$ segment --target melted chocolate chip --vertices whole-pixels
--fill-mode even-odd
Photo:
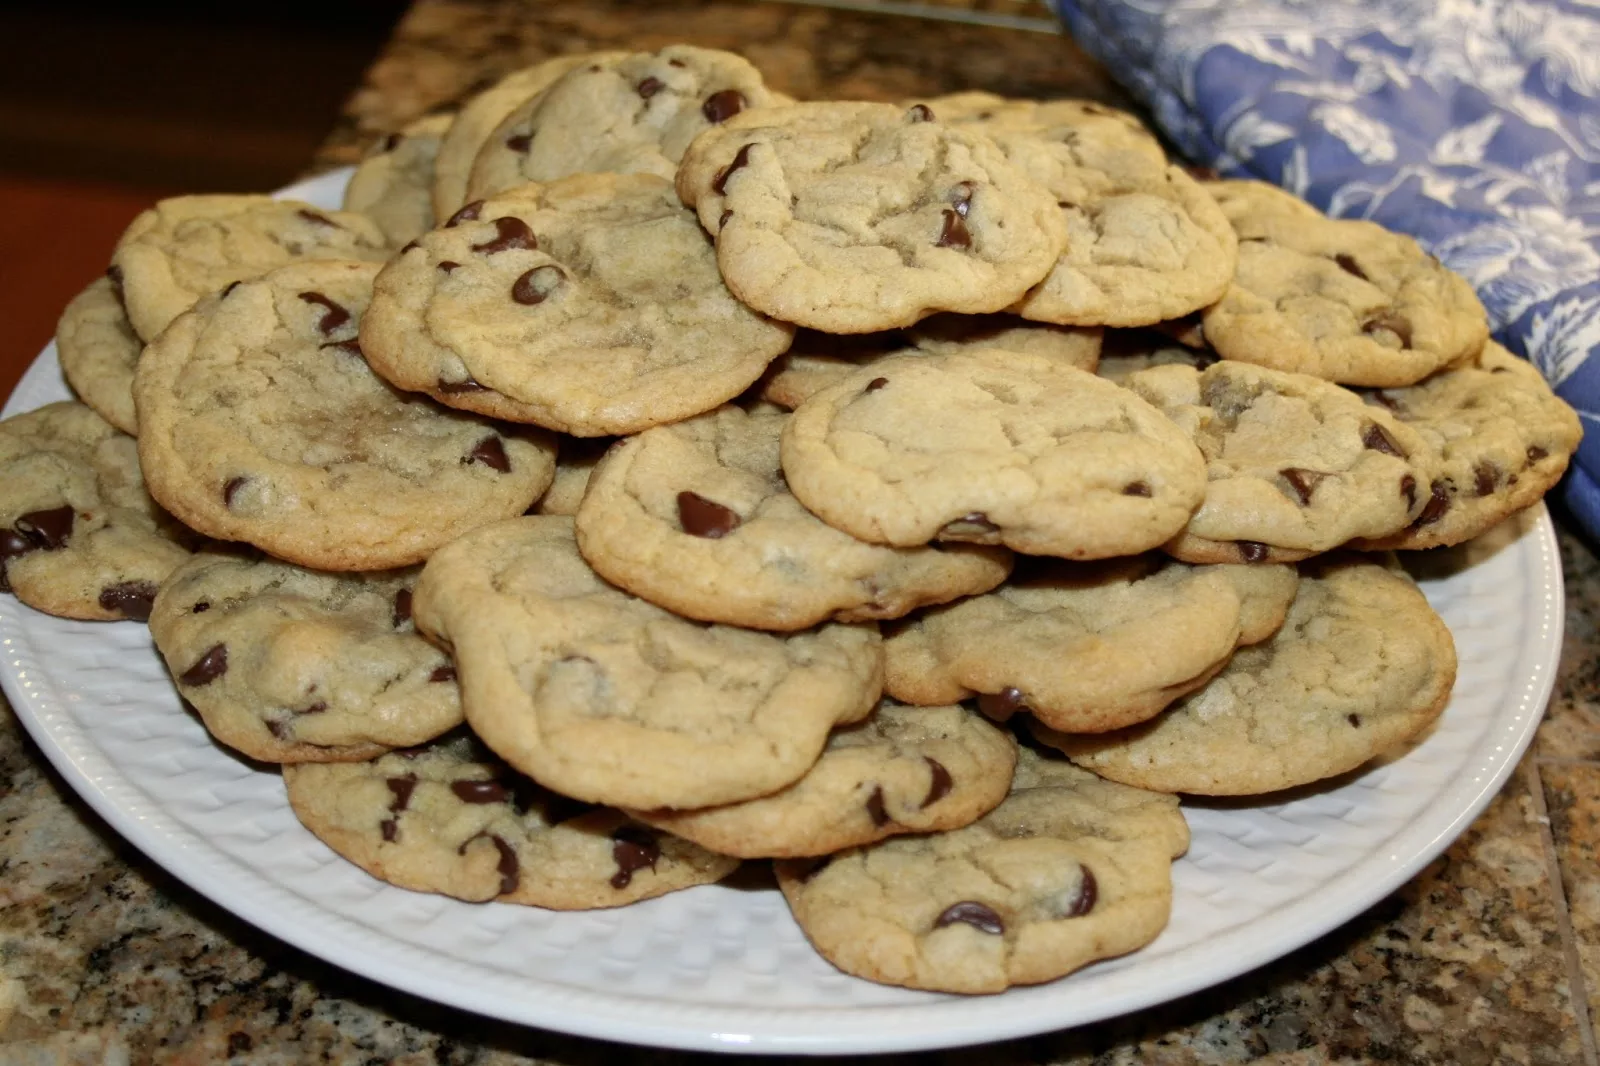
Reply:
[[[199,601],[192,606],[191,611],[196,614],[203,613],[209,610],[212,606],[209,601]]]
[[[178,678],[181,684],[191,687],[200,687],[208,684],[227,673],[228,666],[227,647],[222,643],[217,643],[203,653],[201,657]]]
[[[387,842],[394,842],[397,837],[398,824],[397,815],[407,808],[417,781],[415,774],[402,777],[387,778],[385,782],[392,795],[388,810],[392,816],[379,824],[383,839]]]
[[[1381,331],[1392,332],[1399,340],[1403,348],[1410,348],[1412,343],[1412,325],[1407,317],[1392,311],[1383,311],[1375,314],[1362,323],[1362,331],[1369,335]]]
[[[437,269],[447,274],[453,273],[455,270],[460,268],[461,264],[454,261],[442,261],[437,265]]]
[[[612,853],[618,869],[610,880],[611,887],[621,890],[630,884],[635,872],[646,867],[654,870],[661,854],[659,844],[653,833],[639,826],[625,825],[615,829],[611,835],[613,842]]]
[[[1152,496],[1152,491],[1149,485],[1143,481],[1137,481],[1127,484],[1121,491],[1122,495],[1148,498]]]
[[[934,928],[941,928],[958,923],[966,924],[982,932],[993,935],[1001,935],[1004,931],[1004,924],[1000,916],[994,910],[983,904],[975,901],[963,901],[952,905],[944,910],[935,921]]]
[[[919,103],[912,106],[907,113],[907,118],[913,122],[926,122],[934,120],[934,114],[930,108],[924,104]]]
[[[514,849],[498,834],[480,833],[464,842],[458,849],[458,855],[464,855],[469,845],[479,839],[488,839],[495,846],[499,856],[496,869],[501,878],[497,894],[503,896],[514,892],[519,885],[520,865]]]
[[[527,152],[531,147],[531,134],[518,134],[507,137],[504,143],[507,148],[515,152]]]
[[[1490,495],[1498,486],[1501,473],[1500,469],[1492,462],[1485,461],[1478,464],[1474,469],[1475,487],[1476,496],[1482,497]]]
[[[1330,475],[1328,473],[1301,468],[1283,468],[1278,472],[1296,493],[1302,505],[1308,505],[1316,488],[1321,481]]]
[[[1364,448],[1404,458],[1405,454],[1387,431],[1380,425],[1376,423],[1369,423],[1363,431],[1361,438]]]
[[[243,477],[235,477],[227,481],[223,487],[222,495],[225,506],[231,507],[237,493],[246,483],[248,479]]]
[[[881,786],[875,786],[865,804],[866,810],[874,826],[880,828],[889,823],[890,817],[886,809],[883,791]]]
[[[1025,708],[1025,700],[1020,690],[1014,687],[1008,687],[995,694],[980,693],[977,698],[978,710],[987,717],[997,722],[1004,722],[1010,719],[1016,712]]]
[[[1091,870],[1085,866],[1081,868],[1081,876],[1078,894],[1062,914],[1062,918],[1074,918],[1088,914],[1093,908],[1097,900],[1098,890],[1097,882]]]
[[[931,777],[929,790],[921,804],[921,808],[926,808],[941,799],[950,792],[953,786],[953,780],[949,772],[941,763],[929,756],[924,756],[925,760],[929,765]]]
[[[481,199],[470,202],[459,209],[446,221],[444,228],[454,227],[464,222],[478,220],[485,202]]]
[[[467,457],[463,459],[463,464],[480,463],[502,473],[509,473],[511,468],[509,458],[499,437],[491,435],[478,442]]]
[[[299,209],[296,213],[298,217],[306,221],[319,225],[334,228],[340,228],[335,222],[324,215],[308,209]]]
[[[428,678],[429,683],[441,683],[455,681],[457,677],[457,671],[453,664],[446,664],[433,669]]]
[[[105,610],[121,614],[127,618],[142,621],[148,620],[158,588],[155,583],[148,581],[129,581],[110,585],[102,589],[98,597],[98,603]]]
[[[456,382],[448,382],[441,378],[436,382],[436,388],[438,392],[446,394],[471,393],[472,392],[489,391],[486,386],[469,377],[462,381]]]
[[[1350,726],[1359,728],[1361,724],[1360,714],[1352,713],[1346,716]]]
[[[888,384],[888,379],[884,377],[876,377],[869,382],[863,391],[872,392],[882,388]]]
[[[1348,273],[1362,280],[1370,280],[1351,255],[1344,253],[1339,253],[1334,258],[1338,266]]]
[[[1402,477],[1399,486],[1401,495],[1405,497],[1408,511],[1415,505],[1416,495],[1416,480],[1412,475],[1408,474]]]
[[[648,100],[665,87],[664,82],[652,76],[644,79],[637,87],[637,93],[643,99]]]
[[[392,625],[397,629],[412,618],[412,591],[408,589],[399,589],[395,596],[392,614]]]
[[[676,496],[681,529],[688,534],[709,539],[719,539],[738,528],[742,520],[733,510],[690,491],[682,491]]]
[[[509,801],[511,795],[510,790],[495,780],[458,780],[451,783],[451,790],[458,799],[469,804],[489,804]]]
[[[551,265],[544,265],[527,271],[516,279],[511,290],[511,297],[517,303],[529,306],[542,304],[566,278],[559,268]]]
[[[472,251],[490,255],[503,251],[521,249],[532,250],[538,247],[537,239],[525,222],[513,216],[506,216],[494,220],[497,235],[490,240],[470,246]]]
[[[748,164],[752,144],[745,144],[738,151],[729,165],[725,167],[717,173],[711,184],[712,191],[720,195],[725,192],[727,182],[734,173]]]
[[[747,102],[743,95],[734,89],[726,89],[713,94],[706,100],[702,107],[702,114],[711,124],[720,124],[745,109]]]
[[[1535,463],[1547,457],[1549,453],[1546,449],[1538,446],[1530,446],[1526,452],[1527,459],[1529,463]]]
[[[1448,483],[1443,480],[1434,480],[1430,487],[1430,498],[1413,524],[1417,527],[1428,525],[1438,521],[1449,509],[1451,501],[1448,489]]]
[[[15,530],[24,536],[36,548],[47,551],[57,550],[65,546],[70,537],[76,515],[70,505],[63,505],[59,507],[30,512],[21,515],[15,522]]]
[[[1268,546],[1264,543],[1244,540],[1234,542],[1244,563],[1258,563],[1267,559],[1269,552]]]
[[[971,236],[960,213],[952,208],[945,208],[943,215],[943,224],[935,246],[963,250],[971,248]]]

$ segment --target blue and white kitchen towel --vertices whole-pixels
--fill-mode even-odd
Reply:
[[[1141,99],[1182,152],[1231,176],[1252,176],[1280,184],[1335,216],[1371,219],[1411,235],[1476,287],[1501,343],[1532,360],[1583,418],[1586,434],[1568,483],[1568,503],[1593,537],[1600,534],[1600,0],[1055,0],[1070,31]]]

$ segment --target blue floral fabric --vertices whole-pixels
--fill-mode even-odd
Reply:
[[[1273,181],[1337,217],[1370,219],[1411,235],[1476,287],[1500,342],[1534,362],[1591,429],[1600,417],[1600,0],[1055,0],[1072,34],[1140,97],[1182,152],[1227,174]],[[1592,535],[1600,536],[1600,433],[1587,432],[1568,484],[1568,502]]]

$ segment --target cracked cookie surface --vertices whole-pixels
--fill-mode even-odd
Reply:
[[[1132,554],[1159,545],[1183,528],[1204,493],[1204,462],[1182,430],[1134,394],[1102,379],[1042,357],[982,348],[978,350],[887,358],[805,400],[784,429],[783,469],[795,497],[825,521],[864,540],[901,546],[921,545],[936,539],[1002,544],[1025,553],[1083,559]]]
[[[889,631],[885,640],[885,688],[893,698],[917,704],[940,704],[978,696],[980,709],[1002,720],[1024,710],[1057,729],[1080,732],[1101,732],[1148,720],[1174,700],[1204,684],[1240,646],[1265,640],[1280,626],[1294,594],[1297,579],[1293,567],[1190,566],[1149,556],[1092,563],[1032,560],[1006,584],[990,593],[924,611]]]
[[[1456,659],[1452,635],[1408,576],[1379,564],[1353,557],[1303,565],[1299,591],[1282,628],[1267,642],[1240,650],[1221,673],[1200,690],[1151,721],[1114,734],[1068,735],[1034,727],[1035,734],[1096,774],[1143,788],[1207,795],[1250,795],[1288,788],[1344,773],[1421,733],[1443,709],[1455,678]]]
[[[1443,367],[1477,354],[1488,337],[1487,315],[1468,282],[1447,269],[1410,238],[1366,221],[1334,220],[1280,189],[1260,182],[1226,181],[1207,185],[1236,231],[1240,241],[1238,267],[1228,293],[1204,312],[1204,336],[1222,357],[1310,375],[1346,384],[1385,387],[1410,385]]]
[[[398,387],[427,393],[447,405],[583,436],[621,435],[698,414],[737,396],[791,343],[793,328],[764,318],[737,302],[723,283],[703,233],[665,179],[644,175],[588,174],[545,185],[526,185],[503,197],[473,204],[399,255],[378,278],[370,312],[362,322],[362,347],[375,369]]]
[[[1008,799],[972,825],[946,833],[896,838],[839,853],[828,860],[793,860],[777,863],[779,884],[799,925],[818,952],[844,972],[883,983],[944,992],[989,993],[1055,979],[1096,960],[1126,953],[1151,942],[1166,924],[1172,903],[1171,862],[1188,848],[1189,831],[1175,799],[1102,780],[1063,761],[1022,748]]]
[[[1206,460],[1208,481],[1204,501],[1181,535],[1164,547],[1176,557],[1192,562],[1290,562],[1332,549],[1359,537],[1383,536],[1404,528],[1425,507],[1436,456],[1425,440],[1383,408],[1365,404],[1354,393],[1317,378],[1224,360],[1202,371],[1177,363],[1129,375],[1123,384],[1156,405],[1193,438]]]
[[[453,646],[468,723],[499,755],[541,783],[576,798],[639,809],[711,806],[770,793],[793,783],[815,763],[833,726],[862,719],[877,705],[882,681],[882,642],[875,626],[830,624],[808,632],[780,635],[684,620],[603,582],[579,556],[570,518],[536,515],[477,530],[435,553],[425,568],[413,604],[419,630]]]
[[[22,603],[55,616],[88,620],[145,619],[160,585],[173,569],[189,558],[193,534],[159,509],[147,492],[140,470],[135,439],[116,430],[87,406],[66,400],[0,421],[0,588],[12,591]]]
[[[329,212],[301,202],[256,195],[192,195],[164,200],[135,218],[119,240],[111,261],[121,276],[125,307],[136,333],[147,342],[155,339],[171,321],[204,297],[237,281],[253,278],[298,259],[384,260],[390,252],[381,230],[367,217],[349,212]]]
[[[138,428],[132,389],[135,372],[144,344],[133,329],[122,302],[120,282],[110,273],[90,284],[67,305],[58,324],[56,335],[57,352],[62,371],[72,389],[83,402],[118,430],[136,436]]]
[[[507,428],[395,391],[371,372],[355,339],[378,264],[335,261],[295,263],[207,298],[145,350],[134,385],[141,421],[140,458],[154,497],[190,526],[219,539],[245,541],[299,565],[338,570],[380,569],[418,563],[439,545],[480,524],[522,513],[551,482],[554,445],[540,433]]]
[[[917,110],[872,103],[809,103],[740,114],[695,140],[676,176],[679,193],[715,240],[718,266],[739,299],[774,318],[829,332],[860,333],[908,326],[936,311],[997,312],[1012,304],[1047,274],[1065,245],[1065,223],[1048,192],[1007,161],[998,148],[980,133],[921,119]]]
[[[410,619],[410,600],[418,569],[345,574],[313,571],[246,552],[209,550],[198,554],[173,573],[162,586],[150,616],[151,634],[177,683],[179,694],[198,712],[213,737],[252,758],[270,762],[365,760],[391,748],[425,743],[462,722],[459,693],[449,657],[417,635]]]
[[[434,892],[473,902],[497,901],[562,910],[580,910],[619,906],[722,879],[740,862],[644,826],[615,811],[589,807],[544,790],[497,759],[470,736],[454,736],[425,748],[387,754],[367,763],[285,765],[283,773],[290,803],[302,823],[335,851],[379,879],[415,891]]]
[[[779,460],[780,438],[789,416],[781,412],[751,413],[727,406],[684,422],[653,428],[612,448],[594,471],[576,518],[577,540],[586,560],[607,580],[668,610],[701,620],[775,630],[799,630],[827,620],[858,621],[899,617],[918,607],[992,589],[1010,573],[1010,556],[1002,549],[973,546],[898,548],[863,542],[826,524],[801,505],[785,486]]]
[[[797,782],[773,794],[735,804],[698,810],[630,812],[640,820],[721,853],[746,858],[816,856],[870,843],[898,834],[946,831],[969,824],[1005,799],[1016,760],[1016,741],[972,711],[957,706],[909,707],[885,700],[866,721],[834,729],[818,762]]]
[[[421,118],[379,141],[374,150],[356,168],[344,192],[343,210],[364,215],[377,224],[391,246],[398,248],[433,227],[436,221],[431,196],[435,163],[444,135],[452,124],[453,115],[439,114]]]

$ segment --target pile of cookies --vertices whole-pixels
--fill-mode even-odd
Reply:
[[[190,196],[162,202],[128,228],[107,271],[66,308],[57,339],[62,367],[82,402],[55,404],[0,423],[0,562],[22,601],[66,618],[145,618],[183,699],[221,744],[282,767],[290,803],[308,829],[375,876],[418,891],[555,908],[611,907],[723,878],[745,859],[768,859],[800,925],[821,953],[849,974],[917,988],[983,993],[1051,979],[1150,942],[1169,917],[1172,862],[1188,845],[1177,794],[1264,794],[1345,772],[1421,733],[1447,703],[1456,667],[1451,635],[1388,551],[1461,543],[1538,500],[1561,476],[1581,430],[1538,373],[1494,343],[1472,289],[1407,239],[1365,222],[1333,221],[1268,185],[1195,179],[1131,117],[1089,102],[1004,100],[981,92],[895,104],[789,101],[738,55],[678,46],[548,61],[387,139],[353,175],[342,212],[256,196]]]

